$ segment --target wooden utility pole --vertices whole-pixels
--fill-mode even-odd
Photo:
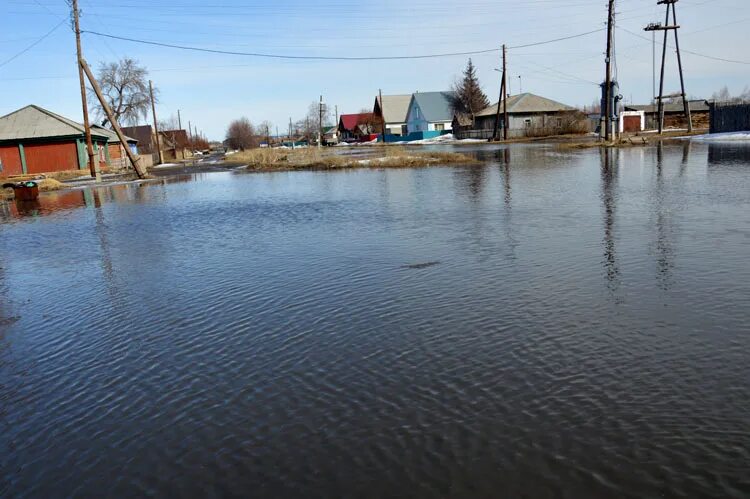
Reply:
[[[157,147],[159,164],[163,163],[162,151],[160,145],[160,141],[157,121],[157,117],[155,109],[155,100],[154,98],[152,81],[149,79],[149,88],[153,119],[156,147]]]
[[[181,116],[179,108],[177,112],[178,114],[178,129],[182,130],[181,120]]]
[[[614,20],[614,14],[615,0],[609,0],[608,7],[607,35],[606,54],[605,99],[605,141],[610,141],[612,137],[612,98],[612,85],[611,70],[612,48],[612,43]]]
[[[666,5],[665,25],[654,23],[650,24],[643,30],[652,32],[659,31],[664,31],[662,57],[660,78],[659,95],[655,97],[658,101],[658,133],[663,134],[664,118],[664,100],[673,97],[681,97],[685,116],[688,123],[688,131],[693,132],[691,114],[689,104],[685,90],[684,79],[677,30],[681,27],[677,24],[675,3],[679,0],[658,0],[656,5]],[[675,43],[681,87],[681,94],[664,95],[664,83],[666,54],[668,31],[674,31]],[[673,19],[673,24],[669,25],[670,9],[671,8]]]
[[[508,96],[506,95],[503,101],[503,113],[504,117],[503,130],[503,139],[507,141],[508,137],[508,121],[507,100]],[[503,89],[508,89],[508,84],[506,72],[507,69],[506,64],[506,53],[507,53],[505,44],[504,43],[502,48],[503,52],[503,56],[502,85]]]
[[[78,4],[77,0],[72,0],[72,4],[77,53],[77,62],[82,103],[82,108],[86,143],[89,162],[90,175],[95,178],[96,182],[101,182],[101,174],[98,160],[95,156],[91,134],[88,110],[84,75],[84,71],[81,64],[82,59],[82,51],[80,35],[79,15]]]
[[[97,97],[118,138],[123,145],[126,153],[131,163],[139,178],[146,178],[147,174],[146,170],[140,164],[140,158],[131,151],[127,144],[127,139],[123,133],[97,82],[94,76],[85,60],[81,57],[80,65],[88,78]]]
[[[382,89],[379,89],[379,97],[381,125],[382,136],[383,138],[383,144],[386,140],[386,126],[384,109],[384,105],[382,95]]]
[[[492,140],[496,141],[498,137],[499,124],[500,116],[501,105],[505,97],[505,80],[504,75],[502,75],[500,88],[499,99],[497,105],[496,114],[493,133]],[[504,44],[503,47],[503,62],[504,64],[505,55]]]
[[[318,148],[322,148],[323,132],[323,97],[321,94],[319,105],[319,119],[318,142]]]

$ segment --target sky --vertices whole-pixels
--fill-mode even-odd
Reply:
[[[354,57],[394,57],[494,50],[472,56],[481,83],[491,101],[496,101],[499,90],[500,45],[507,44],[510,93],[531,92],[574,106],[590,105],[599,95],[597,83],[603,81],[607,0],[381,0],[377,2],[278,0],[80,0],[83,53],[91,67],[130,56],[146,66],[160,96],[156,112],[160,120],[181,113],[184,128],[188,120],[211,139],[223,140],[229,121],[245,116],[255,123],[267,120],[284,131],[289,121],[303,118],[310,103],[323,96],[325,102],[340,113],[353,113],[372,106],[379,89],[386,95],[449,89],[466,64],[468,55],[418,59],[339,61],[264,58],[189,51],[103,37],[90,31],[141,40],[215,50],[298,56]],[[68,21],[70,10],[65,0],[1,0],[0,9],[0,116],[32,103],[79,121],[82,115],[75,56],[75,38]],[[677,10],[687,94],[705,99],[725,85],[736,95],[750,84],[750,55],[746,52],[750,7],[749,0],[679,0]],[[648,22],[664,22],[665,9],[653,0],[616,0],[617,24],[615,35],[616,71],[625,102],[649,103],[652,97],[652,35],[642,31]],[[670,93],[680,89],[675,56],[671,41],[668,45],[665,90]],[[593,31],[599,31],[551,43],[541,43]],[[657,64],[662,48],[657,38]]]

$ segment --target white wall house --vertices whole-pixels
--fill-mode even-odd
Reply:
[[[422,93],[416,93],[412,95],[407,116],[407,128],[409,133],[417,132],[436,131],[452,131],[452,126],[453,114],[450,103],[450,98],[453,92],[426,92]]]

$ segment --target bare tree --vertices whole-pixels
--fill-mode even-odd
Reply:
[[[722,102],[742,102],[750,100],[750,86],[746,86],[740,94],[733,96],[726,85],[718,91],[712,95],[712,100]]]
[[[271,122],[267,120],[263,120],[257,128],[257,133],[262,135],[267,144],[270,146],[270,133],[273,126]]]
[[[232,121],[228,128],[226,136],[229,148],[243,150],[250,148],[256,147],[258,143],[254,127],[248,118],[243,117],[237,120]]]
[[[374,114],[371,110],[364,108],[359,111],[360,116],[357,123],[362,131],[367,134],[374,134],[382,132],[382,119]]]
[[[136,125],[140,118],[147,118],[150,108],[150,97],[148,79],[148,71],[135,60],[128,58],[124,58],[117,62],[100,64],[97,79],[107,102],[119,124],[124,125]],[[102,120],[103,126],[108,121],[101,105],[96,98],[92,97],[91,104],[98,118]],[[159,91],[154,89],[155,95]],[[89,95],[94,95],[92,90]]]

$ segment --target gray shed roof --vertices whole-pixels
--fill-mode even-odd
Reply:
[[[7,115],[0,117],[0,141],[21,140],[52,138],[77,136],[85,134],[83,125],[35,105],[29,105]],[[108,138],[104,133],[95,132],[92,134],[98,138]]]
[[[545,113],[571,111],[575,110],[575,108],[550,99],[545,98],[531,93],[522,93],[507,98],[507,109],[509,114],[522,114]],[[476,116],[484,116],[495,115],[497,112],[498,102],[479,112]]]
[[[393,123],[406,123],[411,98],[411,94],[406,95],[386,95],[382,96],[382,103],[381,108],[383,111],[386,124]],[[380,104],[380,96],[376,96],[376,102]]]
[[[120,143],[119,138],[114,130],[107,129],[99,125],[94,124],[91,128],[92,128],[92,133],[95,133],[99,135],[104,135],[108,138],[108,142],[112,144]],[[125,138],[128,143],[137,143],[137,140],[126,135]]]
[[[413,94],[412,98],[416,101],[426,121],[431,122],[450,122],[453,118],[453,112],[451,107],[450,98],[456,94],[447,90],[442,92],[422,92]]]
[[[650,105],[625,105],[623,109],[631,111],[643,111],[646,113],[654,113],[658,112],[658,106],[649,104]],[[697,112],[709,112],[709,107],[708,102],[705,100],[689,100],[690,110]],[[677,112],[681,113],[684,112],[684,108],[682,100],[666,103],[664,109],[666,113]]]

